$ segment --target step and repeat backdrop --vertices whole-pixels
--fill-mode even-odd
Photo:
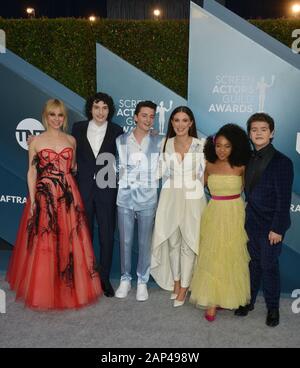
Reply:
[[[158,105],[155,123],[155,128],[161,136],[165,134],[170,114],[175,107],[181,105],[189,105],[195,113],[198,133],[205,136],[212,134],[226,123],[235,123],[245,128],[246,121],[250,115],[258,111],[263,111],[272,115],[276,123],[274,145],[293,160],[295,173],[291,211],[292,225],[286,236],[284,249],[281,258],[282,280],[282,289],[286,294],[300,287],[300,231],[300,143],[299,104],[300,62],[299,57],[290,50],[212,0],[204,1],[204,9],[191,2],[188,101],[182,98],[158,82],[97,43],[97,89],[106,92],[112,96],[115,102],[116,112],[113,120],[122,126],[125,132],[131,130],[134,126],[133,114],[136,104],[141,100],[153,100]],[[27,191],[26,178],[28,163],[26,138],[31,134],[39,134],[43,129],[41,122],[41,110],[46,100],[53,97],[62,99],[68,107],[70,124],[85,118],[83,114],[85,101],[80,97],[6,49],[6,53],[0,53],[0,99],[1,103],[0,166],[0,237],[13,246],[22,211],[26,201]],[[119,276],[119,263],[118,234],[116,230],[116,238],[113,268],[113,276]],[[95,232],[94,247],[98,255],[98,240]]]

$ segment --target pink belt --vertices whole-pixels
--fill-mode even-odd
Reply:
[[[215,200],[231,200],[235,199],[240,198],[241,195],[239,194],[235,195],[227,196],[214,196],[214,194],[211,198]]]

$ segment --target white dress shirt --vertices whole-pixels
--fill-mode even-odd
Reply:
[[[107,130],[107,126],[108,122],[107,121],[101,125],[100,126],[96,124],[94,120],[90,120],[87,131],[87,138],[94,154],[95,158],[98,156],[99,151],[101,147]]]

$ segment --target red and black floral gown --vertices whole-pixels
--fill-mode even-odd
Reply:
[[[26,204],[19,228],[16,242],[7,274],[7,279],[12,289],[16,291],[16,298],[24,300],[27,307],[44,310],[55,309],[78,308],[95,302],[102,293],[99,276],[95,269],[95,258],[87,224],[84,213],[83,204],[76,184],[71,172],[73,149],[68,147],[58,153],[50,149],[44,149],[38,152],[34,160],[37,170],[37,175],[35,201],[36,205],[33,216],[30,216],[30,199]]]

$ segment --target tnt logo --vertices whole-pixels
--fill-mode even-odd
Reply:
[[[0,314],[5,314],[6,312],[6,295],[4,291],[0,289]]]
[[[19,144],[23,149],[28,150],[27,140],[30,135],[38,135],[44,131],[44,127],[38,120],[30,118],[29,118],[22,120],[18,125],[16,129],[16,139]]]
[[[292,304],[292,312],[296,314],[299,314],[300,312],[300,289],[297,289],[293,291],[291,296],[293,297],[291,298],[297,298]]]
[[[0,54],[2,53],[6,53],[6,36],[4,30],[0,30]]]

